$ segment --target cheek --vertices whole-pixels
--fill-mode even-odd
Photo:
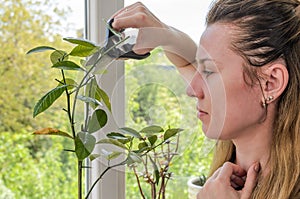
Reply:
[[[231,139],[241,134],[244,130],[249,128],[254,125],[255,125],[260,121],[262,108],[261,109],[260,103],[259,90],[251,88],[242,84],[237,84],[231,85],[230,89],[226,89],[226,103],[225,107],[226,107],[225,115],[222,132],[222,138],[226,138]]]
[[[226,86],[221,75],[216,75],[214,76],[213,76],[207,80],[207,86],[209,94],[208,97],[209,97],[210,105],[210,120],[208,124],[206,124],[205,129],[203,129],[206,134],[207,137],[215,139],[219,138],[223,130],[227,113],[228,108],[227,105],[228,100],[226,99],[227,97],[227,91]]]
[[[223,78],[219,75],[210,80],[210,78],[207,82],[209,92],[209,96],[211,115],[209,124],[205,125],[203,130],[205,131],[207,136],[214,139],[229,139],[233,137],[249,125],[256,122],[261,109],[259,99],[259,90],[251,88],[244,82],[243,78],[231,78],[230,80]]]

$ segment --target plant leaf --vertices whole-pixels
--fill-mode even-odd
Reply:
[[[139,132],[144,133],[151,135],[157,133],[163,132],[165,130],[161,127],[156,125],[151,125],[153,126],[149,126],[144,128]]]
[[[71,61],[61,61],[56,63],[51,67],[54,68],[66,70],[71,70],[84,71],[84,69],[83,69],[78,65],[75,63]]]
[[[101,156],[100,154],[91,154],[89,157],[90,161],[92,161]]]
[[[65,38],[62,39],[71,43],[80,45],[88,47],[96,47],[96,45],[90,41],[78,38],[74,38],[69,37]]]
[[[139,151],[143,151],[147,148],[148,149],[149,148],[146,142],[142,142],[138,144]]]
[[[112,132],[106,135],[108,138],[117,140],[123,144],[125,144],[131,141],[131,137],[129,136],[124,136],[123,134],[115,132]]]
[[[179,128],[178,128],[176,129],[169,129],[165,132],[164,137],[164,141],[165,141],[174,136],[178,133],[184,130]]]
[[[90,97],[78,95],[77,98],[78,99],[84,102],[88,103],[92,103],[94,105],[91,107],[97,107],[98,105],[103,106],[103,104],[96,99]]]
[[[95,64],[98,59],[100,55],[100,50],[99,50],[95,53],[89,58],[88,59],[85,64],[85,66],[91,66]]]
[[[148,139],[151,144],[151,146],[153,146],[157,140],[159,138],[155,135],[148,137]]]
[[[107,159],[110,160],[115,159],[121,155],[122,154],[124,153],[121,152],[115,151],[113,152],[107,156]]]
[[[30,54],[39,52],[43,52],[49,50],[57,50],[55,48],[48,46],[39,46],[37,47],[36,47],[28,51],[26,54]]]
[[[94,149],[96,142],[96,138],[92,135],[87,132],[79,132],[76,137],[75,140],[75,152],[78,159],[78,160],[82,161],[83,160],[91,154]]]
[[[67,85],[67,89],[70,90],[71,90],[76,87],[78,86],[76,85],[78,85],[76,81],[70,78],[65,78],[65,82],[66,84],[59,83],[58,86]],[[64,82],[64,80],[60,80],[60,82]]]
[[[53,89],[43,96],[36,104],[34,108],[33,115],[33,117],[37,117],[36,116],[44,111],[50,107],[61,95],[65,90],[65,87],[66,89],[67,85],[61,85],[63,86],[59,86]]]
[[[101,102],[103,102],[110,112],[111,112],[111,105],[110,100],[108,96],[105,91],[100,88],[97,83],[95,79],[93,79],[87,84],[86,89],[86,96],[88,96],[97,100]]]
[[[101,100],[102,101],[103,101],[106,106],[111,113],[111,105],[110,100],[108,96],[105,91],[100,88],[99,86],[98,89],[96,91],[97,94]]]
[[[38,130],[33,133],[35,135],[56,135],[65,137],[73,139],[72,136],[71,137],[68,133],[58,130],[59,129],[49,128],[44,128],[39,130]]]
[[[127,140],[128,138],[122,134],[120,133],[114,132],[112,132],[106,135],[108,138],[109,138],[117,140]]]
[[[140,134],[140,133],[133,129],[128,127],[124,127],[119,129],[125,134],[130,135],[137,138],[142,139],[143,138]]]
[[[84,57],[90,56],[91,55],[97,52],[98,48],[96,47],[89,47],[81,45],[77,45],[79,46],[74,47],[70,53],[71,56]]]
[[[116,146],[127,150],[127,149],[126,145],[125,145],[118,141],[113,139],[107,138],[109,139],[103,139],[99,140],[96,144],[111,144]]]
[[[127,164],[130,165],[134,163],[141,163],[143,160],[139,155],[131,151],[128,155],[128,157]]]
[[[91,133],[92,133],[100,129],[106,125],[107,121],[107,115],[105,111],[101,109],[98,109],[94,111],[91,117],[91,118],[88,123],[88,132]]]
[[[154,172],[154,177],[156,178],[154,178],[156,182],[157,186],[158,184],[160,179],[159,170],[156,164],[150,156],[149,157],[149,158],[153,166]]]
[[[52,63],[52,64],[56,64],[58,62],[63,61],[67,61],[68,59],[68,55],[65,51],[59,50],[55,50],[55,51],[51,53],[50,58],[50,59]]]

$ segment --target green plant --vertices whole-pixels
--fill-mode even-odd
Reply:
[[[113,151],[107,154],[107,159],[110,160],[124,153],[127,157],[126,165],[133,170],[139,189],[141,197],[145,199],[145,190],[142,189],[141,182],[143,181],[150,185],[151,199],[161,198],[164,199],[168,182],[171,178],[172,174],[169,170],[173,159],[177,154],[179,139],[179,133],[183,129],[169,128],[165,131],[161,126],[152,125],[146,127],[139,131],[137,131],[131,128],[120,128],[122,134],[114,132],[107,135],[107,139],[103,139],[98,142],[103,143],[113,144],[121,148],[125,149],[125,152],[117,151]],[[174,137],[177,137],[174,142]]]
[[[147,177],[153,190],[159,184],[160,178],[162,187],[160,192],[163,196],[167,180],[172,175],[168,173],[169,165],[174,155],[170,149],[171,142],[170,139],[178,134],[183,129],[174,129],[170,128],[165,130],[158,126],[149,126],[143,129],[139,132],[131,128],[120,128],[120,132],[112,132],[108,134],[106,139],[96,140],[95,133],[106,125],[107,121],[107,115],[106,111],[111,111],[111,106],[109,97],[98,85],[96,81],[96,75],[102,67],[108,64],[105,58],[111,50],[113,50],[127,39],[123,37],[113,30],[119,41],[109,48],[98,46],[87,40],[71,38],[64,38],[64,40],[76,46],[69,52],[49,46],[39,46],[28,51],[27,54],[48,51],[52,51],[50,58],[52,64],[51,68],[60,70],[61,74],[60,78],[55,79],[57,86],[45,94],[36,104],[33,111],[33,117],[37,116],[48,109],[59,98],[65,95],[66,105],[62,110],[65,114],[68,121],[69,128],[65,131],[57,128],[49,127],[38,130],[33,133],[36,135],[54,135],[73,140],[73,148],[66,148],[65,151],[75,154],[77,158],[78,199],[82,199],[83,195],[83,169],[90,169],[84,163],[88,157],[91,161],[100,156],[105,156],[108,162],[107,167],[93,184],[90,189],[86,194],[85,198],[88,198],[94,187],[107,171],[115,167],[123,165],[128,165],[135,169],[136,163],[142,163],[147,166],[149,160],[154,169],[154,177]],[[97,144],[108,144],[116,146],[123,150],[110,152],[106,151],[101,154],[93,154],[94,149]],[[83,108],[77,105],[81,102],[85,107],[85,117],[81,119],[76,118],[78,110]],[[158,166],[159,162],[158,154],[164,156],[168,163]],[[112,160],[120,156],[121,154],[125,155],[123,159],[117,163],[112,165],[110,164]],[[75,81],[72,77],[75,76],[73,72],[81,73],[79,81]],[[156,152],[160,146],[162,154]],[[167,152],[163,151],[164,147],[168,148]],[[150,152],[154,155],[150,157]],[[153,194],[154,199],[157,195]]]
[[[207,179],[206,175],[203,174],[199,176],[197,180],[194,184],[199,186],[203,186],[205,183]]]

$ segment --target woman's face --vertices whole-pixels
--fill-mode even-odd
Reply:
[[[218,24],[214,24],[207,27],[201,38],[199,47],[196,56],[198,64],[195,74],[187,90],[188,95],[197,98],[197,116],[202,122],[202,128],[207,137],[215,139],[235,139],[243,135],[252,136],[248,133],[256,129],[257,125],[261,125],[261,121],[264,111],[261,106],[262,92],[258,84],[251,86],[245,82],[243,67],[244,59],[229,48],[232,41],[232,30],[230,25]]]

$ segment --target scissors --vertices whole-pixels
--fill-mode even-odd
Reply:
[[[100,71],[106,67],[115,60],[124,59],[134,59],[139,60],[147,58],[150,54],[149,52],[145,54],[140,55],[133,52],[134,43],[130,42],[131,38],[130,37],[132,36],[124,37],[123,31],[124,33],[124,30],[119,31],[121,32],[116,31],[112,28],[112,24],[114,19],[112,17],[112,19],[108,21],[107,25],[106,34],[106,38],[104,46],[101,50],[97,52],[89,58],[86,64],[87,65],[92,65],[96,62],[96,67],[94,72]]]
[[[134,44],[131,44],[125,41],[116,47],[111,49],[107,54],[112,57],[118,59],[135,59],[139,60],[147,58],[150,54],[149,52],[145,54],[140,54],[142,55],[137,54],[132,50],[134,46]],[[119,32],[113,30],[112,25],[114,18],[113,18],[108,21],[108,26],[109,26],[106,30],[106,44],[105,48],[108,49],[115,45],[123,39],[124,39],[122,36],[122,31],[123,33],[124,29]]]

